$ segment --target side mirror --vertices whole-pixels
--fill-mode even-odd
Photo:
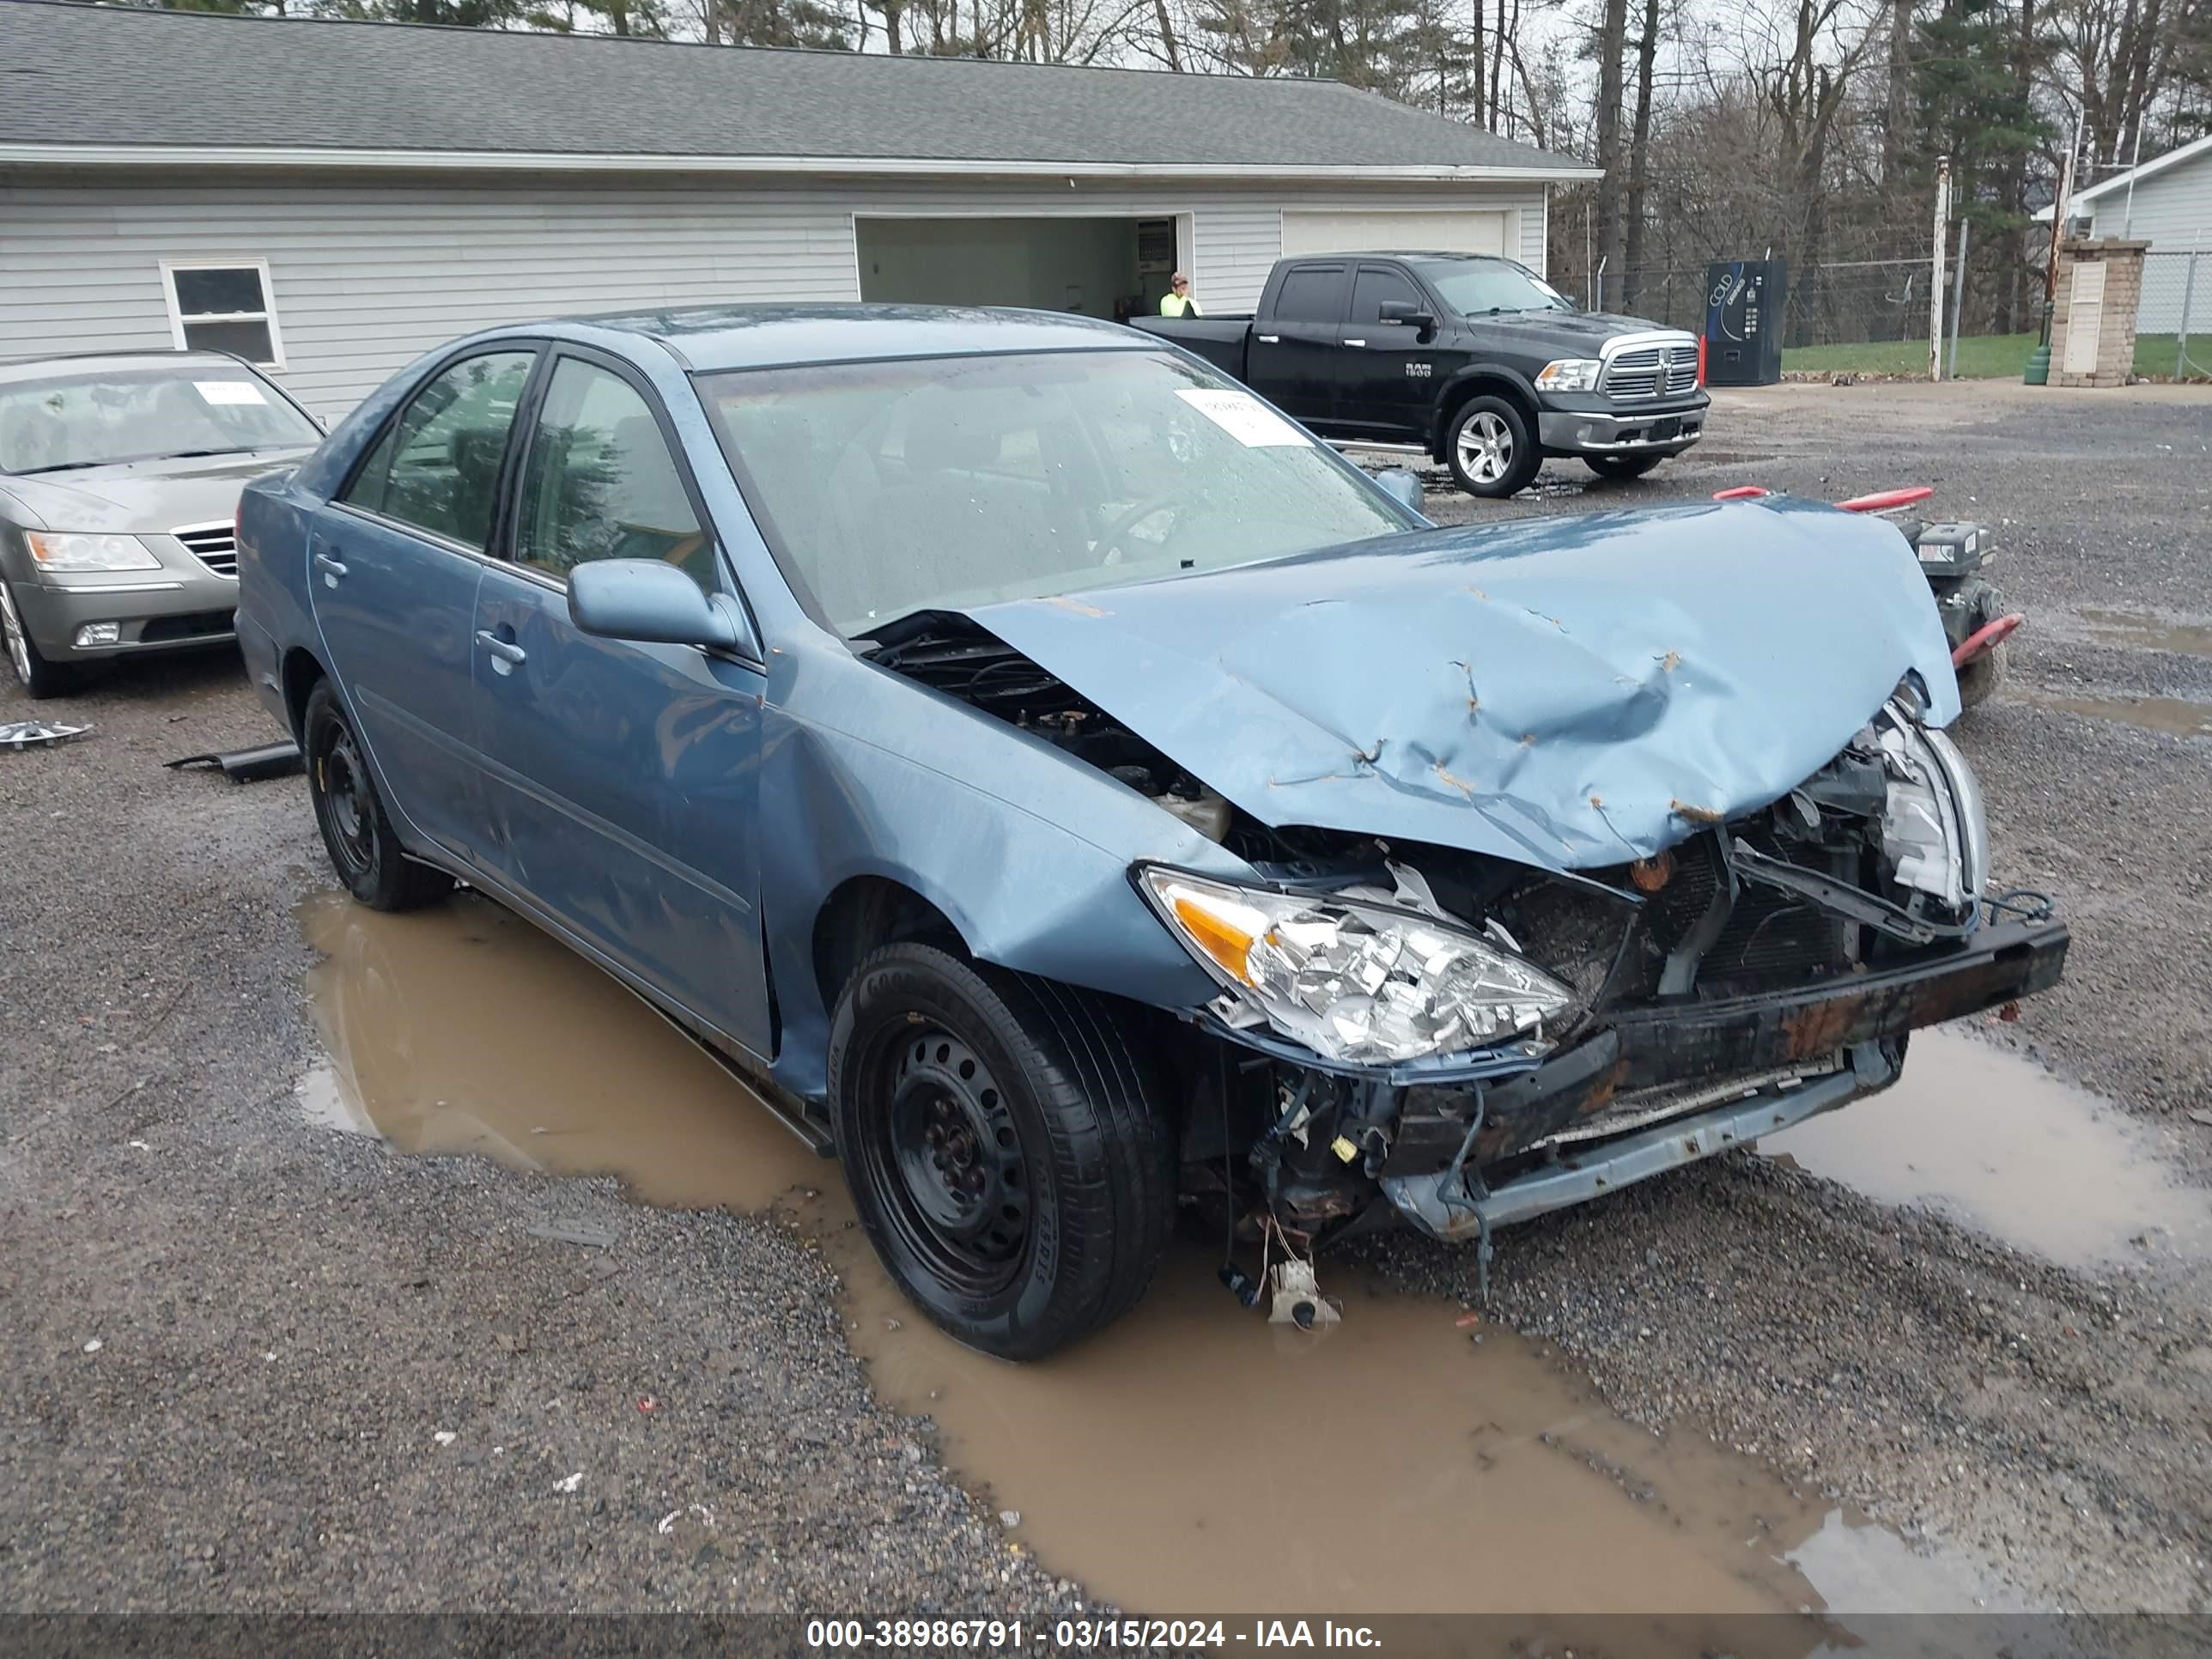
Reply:
[[[749,634],[734,606],[720,597],[710,599],[684,571],[657,559],[617,559],[591,562],[577,566],[568,574],[568,611],[574,626],[586,634],[632,641],[680,645],[723,650],[750,649]]]
[[[1433,315],[1413,302],[1399,301],[1382,301],[1378,309],[1378,319],[1382,323],[1413,327],[1425,334],[1435,327],[1437,319]]]
[[[1374,475],[1374,483],[1387,494],[1409,510],[1418,514],[1423,512],[1424,488],[1418,476],[1409,469],[1390,467]]]

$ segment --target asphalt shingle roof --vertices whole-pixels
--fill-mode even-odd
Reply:
[[[220,15],[0,0],[0,143],[514,152],[598,155],[856,158],[1068,164],[1565,169],[1577,164],[1339,83],[814,52],[746,50],[614,39]]]

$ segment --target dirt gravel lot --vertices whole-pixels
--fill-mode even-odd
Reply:
[[[328,883],[299,780],[237,787],[160,762],[270,736],[231,657],[143,665],[67,706],[94,733],[69,747],[0,755],[0,1608],[708,1608],[847,1613],[1067,1609],[1090,1595],[1079,1547],[1031,1554],[916,1423],[878,1402],[849,1342],[826,1254],[785,1217],[658,1209],[627,1200],[613,1182],[562,1180],[474,1158],[407,1157],[308,1121],[295,1093],[316,1051],[295,905]],[[2115,1265],[2068,1269],[1937,1215],[1893,1208],[1778,1162],[1739,1155],[1502,1238],[1496,1316],[1571,1355],[1624,1419],[1742,1450],[1792,1488],[1881,1519],[1914,1550],[1945,1552],[2006,1600],[2044,1607],[2212,1612],[2212,1268],[2152,1229]],[[2000,525],[1999,581],[2029,613],[2006,688],[1960,732],[1988,788],[2001,878],[2057,895],[2076,932],[2065,984],[1978,1032],[2115,1101],[2131,1133],[2176,1179],[2212,1181],[2212,740],[2185,734],[2212,719],[2212,397],[2164,388],[2077,395],[1983,384],[1952,388],[1799,386],[1723,396],[1704,454],[1625,488],[1554,465],[1532,495],[1504,507],[1431,491],[1431,511],[1451,520],[1610,510],[1753,481],[1823,497],[1927,481],[1944,513]],[[1400,1238],[1370,1253],[1403,1291],[1473,1296],[1465,1256]],[[614,1232],[603,1249],[543,1237],[549,1218]],[[1252,1452],[1225,1421],[1218,1443],[1224,1481]],[[1779,597],[1773,626],[1818,639]],[[9,686],[0,721],[29,712]]]

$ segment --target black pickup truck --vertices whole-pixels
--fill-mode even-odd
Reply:
[[[1580,457],[1605,478],[1637,477],[1699,441],[1710,401],[1701,385],[1697,338],[1631,317],[1583,313],[1522,265],[1500,258],[1455,253],[1382,252],[1298,257],[1276,264],[1255,313],[1202,318],[1141,318],[1133,325],[1190,350],[1229,372],[1325,439],[1344,443],[1417,447],[1449,467],[1461,487],[1479,496],[1509,497],[1532,482],[1545,456]]]

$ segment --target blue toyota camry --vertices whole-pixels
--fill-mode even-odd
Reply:
[[[1973,772],[1942,730],[1959,708],[1946,638],[1911,549],[1893,526],[1780,497],[1449,530],[1428,524],[1411,473],[1371,479],[1243,388],[1162,342],[1103,323],[1019,313],[824,305],[552,321],[472,336],[421,360],[369,399],[296,470],[253,483],[240,508],[238,632],[253,682],[305,752],[314,811],[337,874],[360,902],[390,909],[433,902],[460,878],[543,927],[690,1031],[812,1145],[841,1156],[869,1237],[909,1296],[961,1340],[1012,1358],[1035,1357],[1113,1320],[1141,1296],[1179,1205],[1308,1251],[1389,1220],[1459,1240],[1605,1192],[1887,1086],[1914,1030],[2044,988],[2059,977],[2069,936],[2047,907],[1984,901],[1989,843]],[[1772,623],[1783,606],[1826,621],[1820,640]]]

